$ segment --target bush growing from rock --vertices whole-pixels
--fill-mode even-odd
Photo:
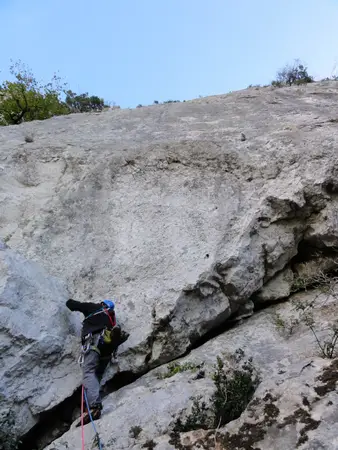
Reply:
[[[218,356],[215,371],[212,376],[215,386],[215,390],[208,403],[202,400],[201,396],[192,398],[193,402],[191,412],[184,421],[179,417],[175,422],[171,436],[171,441],[177,443],[180,432],[186,432],[199,429],[206,429],[217,428],[238,418],[245,409],[252,398],[259,381],[258,377],[254,373],[254,369],[252,365],[251,359],[243,363],[241,369],[237,369],[230,373],[225,371],[223,360]],[[244,356],[240,352],[239,359]],[[235,357],[239,358],[236,353]]]
[[[294,279],[291,288],[291,292],[294,293],[311,289],[317,289],[319,293],[305,301],[296,297],[292,301],[294,308],[295,316],[288,318],[283,318],[277,313],[273,313],[273,322],[278,329],[284,331],[290,336],[299,325],[305,325],[313,334],[317,345],[320,350],[322,357],[331,359],[337,356],[338,340],[338,322],[334,317],[329,326],[329,333],[325,332],[325,338],[321,337],[322,333],[323,325],[317,320],[315,311],[319,304],[325,305],[329,297],[337,298],[338,277],[336,267],[332,272],[326,273],[320,270],[314,273],[307,269],[307,265],[304,265],[305,269],[301,275],[297,275]],[[325,295],[324,300],[320,301],[323,294]],[[336,260],[331,260],[336,264]]]
[[[192,398],[193,402],[191,412],[186,418],[184,422],[179,418],[175,421],[174,431],[179,432],[186,432],[199,429],[207,429],[212,427],[212,422],[206,402],[200,400],[203,398],[200,396],[196,396],[198,397]]]
[[[245,409],[247,405],[250,401],[255,391],[258,381],[253,375],[253,368],[251,364],[246,366],[243,370],[235,370],[230,377],[224,370],[224,365],[222,360],[218,356],[217,361],[217,367],[213,377],[216,388],[211,400],[214,418],[214,427],[222,426],[227,423],[238,418]]]
[[[277,72],[276,80],[272,81],[272,85],[278,87],[304,84],[313,82],[314,81],[313,77],[308,74],[307,68],[300,60],[296,60],[292,65],[287,65],[282,69]]]
[[[14,77],[14,81],[4,81],[0,86],[0,125],[4,125],[19,124],[24,121],[41,120],[49,118],[56,115],[60,115],[70,113],[68,108],[60,98],[63,91],[59,76],[54,75],[50,83],[44,84],[39,83],[27,66],[20,61],[10,66],[10,74]]]
[[[103,98],[99,98],[98,96],[90,96],[86,93],[78,95],[70,90],[66,91],[66,96],[65,103],[70,108],[70,112],[77,113],[81,113],[95,111],[102,111],[105,107],[109,107],[105,103]]]
[[[88,93],[81,94],[77,94],[70,90],[65,90],[66,86],[56,74],[49,83],[45,84],[38,82],[29,68],[20,61],[13,63],[9,69],[14,81],[3,81],[0,85],[0,125],[13,125],[28,121],[49,119],[54,116],[78,112],[102,111],[107,106],[102,98],[95,96],[89,96]]]
[[[178,373],[183,373],[181,372],[189,371],[196,372],[200,367],[201,366],[192,363],[186,362],[187,363],[172,362],[174,363],[169,363],[167,367],[167,371],[163,374],[159,374],[157,377],[160,379],[170,378]]]

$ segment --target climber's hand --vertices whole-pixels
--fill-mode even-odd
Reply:
[[[111,358],[111,363],[114,364],[118,364],[119,362],[117,357],[117,353],[116,351],[112,353]]]

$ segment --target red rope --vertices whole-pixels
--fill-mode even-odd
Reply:
[[[81,403],[81,425],[82,443],[82,450],[85,450],[84,430],[84,386],[82,385]]]
[[[115,323],[113,321],[109,313],[106,309],[105,307],[104,310],[104,311],[108,316],[111,323],[112,327],[114,327],[116,323],[116,320]]]

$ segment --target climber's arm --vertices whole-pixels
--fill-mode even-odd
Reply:
[[[72,311],[78,311],[84,314],[86,316],[85,317],[94,312],[97,311],[97,304],[93,303],[82,302],[76,301],[72,299],[68,299],[66,303],[66,306]]]

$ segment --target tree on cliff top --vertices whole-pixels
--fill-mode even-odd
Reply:
[[[104,99],[97,96],[90,96],[86,93],[78,95],[70,90],[66,91],[66,97],[65,101],[68,107],[70,108],[71,112],[81,112],[102,111],[106,106]]]
[[[19,124],[25,121],[42,120],[50,118],[54,116],[78,112],[102,111],[106,106],[104,100],[96,96],[89,96],[88,93],[82,94],[76,94],[70,90],[66,90],[66,84],[61,82],[61,78],[55,74],[49,83],[45,84],[37,81],[30,68],[20,61],[10,65],[10,73],[13,79],[12,81],[3,81],[0,85],[0,125],[11,125]]]
[[[277,79],[271,83],[272,85],[279,86],[286,86],[284,85],[290,86],[295,84],[298,85],[303,84],[310,83],[314,81],[313,77],[308,74],[308,69],[304,63],[299,60],[295,60],[295,62],[291,65],[287,65],[282,69],[277,72]]]
[[[38,82],[29,68],[20,61],[12,64],[10,68],[10,72],[15,81],[4,81],[0,86],[0,125],[18,124],[24,121],[41,120],[49,118],[55,115],[68,114],[70,110],[60,98],[64,88],[59,77],[55,74],[49,83],[43,84]]]

